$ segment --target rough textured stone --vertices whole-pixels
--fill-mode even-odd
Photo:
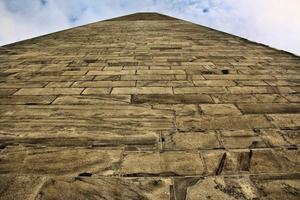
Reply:
[[[204,114],[211,115],[238,115],[242,113],[232,104],[201,104],[200,107]]]
[[[157,153],[149,152],[129,153],[125,156],[121,165],[119,174],[129,176],[135,176],[139,174],[168,176],[169,175],[200,175],[204,173],[204,166],[199,154],[195,153],[175,152],[171,152]]]
[[[300,139],[299,129],[300,125],[299,105],[300,99],[300,60],[297,56],[192,23],[156,13],[139,13],[87,25],[0,47],[0,199],[92,199],[107,199],[111,200],[132,199],[174,200],[227,199],[255,200],[260,199],[299,199]]]

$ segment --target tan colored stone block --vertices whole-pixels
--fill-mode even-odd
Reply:
[[[48,179],[40,188],[40,193],[39,198],[43,200],[58,199],[112,199],[110,200],[117,199],[127,200],[140,199],[154,199],[169,200],[171,195],[170,187],[172,187],[172,181],[167,178],[138,178],[134,179],[130,178],[106,177],[89,177],[79,176],[74,178],[68,177],[53,177]]]
[[[177,120],[177,126],[180,131],[191,131],[212,130],[222,129],[229,130],[249,129],[256,128],[269,128],[274,126],[262,115],[242,115],[240,116],[210,116],[188,117],[178,117]]]
[[[128,153],[124,158],[119,171],[120,175],[149,174],[161,175],[165,174],[176,175],[200,175],[204,173],[204,167],[201,159],[200,158],[199,154],[195,153],[179,152],[165,152],[161,153],[145,152],[139,152],[135,153]]]
[[[43,87],[48,83],[46,82],[4,82],[0,83],[0,92],[2,88],[13,88],[11,89],[18,88],[34,88]]]
[[[93,95],[95,96],[90,95],[80,96],[74,95],[76,96],[58,96],[52,104],[64,105],[73,104],[87,105],[106,104],[129,104],[131,99],[130,95],[102,95],[98,94],[100,95]]]
[[[262,173],[279,172],[283,171],[283,170],[282,165],[280,164],[271,150],[253,150],[253,151],[250,164],[250,172],[255,174]],[[286,172],[287,172],[287,169],[284,170]]]
[[[103,76],[108,75],[126,75],[135,74],[136,72],[136,70],[126,70],[114,71],[110,71],[107,70],[103,71],[90,71],[86,74],[89,75],[105,75]]]
[[[226,88],[222,87],[184,87],[180,88],[174,88],[174,93],[177,94],[206,94],[221,93],[225,93],[227,92]]]
[[[150,75],[154,75],[169,74],[185,74],[185,71],[183,70],[137,70],[137,73],[135,74]]]
[[[299,86],[300,84],[299,80],[269,80],[267,81],[266,81],[269,85],[274,86]]]
[[[4,89],[0,88],[0,96],[6,96],[14,94],[17,90],[18,89]]]
[[[172,80],[176,80],[174,75],[122,75],[121,78],[121,80],[125,80],[123,81],[130,80],[128,81],[135,80],[142,80],[149,81],[147,80],[156,81],[154,80],[159,81]]]
[[[108,151],[104,150],[95,150],[79,148],[41,148],[25,147],[20,146],[16,147],[6,147],[1,153],[0,157],[3,162],[0,163],[0,172],[6,172],[22,174],[35,174],[33,175],[42,174],[54,174],[58,175],[65,174],[71,174],[76,175],[84,171],[88,171],[92,173],[102,174],[111,173],[112,168],[113,164],[119,162],[121,155],[122,151],[118,150],[112,150]]]
[[[284,95],[282,96],[290,102],[295,103],[300,103],[300,95],[298,94],[286,94],[288,95]]]
[[[232,75],[228,74],[226,75],[203,75],[205,79],[216,80],[270,80],[274,79],[274,77],[270,75],[248,75],[236,74]]]
[[[85,75],[87,72],[87,70],[81,70],[79,71],[66,71],[61,74],[63,75]]]
[[[189,81],[137,81],[137,87],[151,87],[155,86],[164,87],[192,87],[194,86],[193,82]]]
[[[239,103],[254,102],[258,102],[258,100],[254,95],[250,94],[211,94],[212,97],[216,103]]]
[[[235,105],[231,104],[201,104],[199,105],[203,113],[209,115],[240,115],[241,113],[237,107]]]
[[[245,114],[258,114],[277,113],[299,113],[300,111],[300,104],[292,103],[258,103],[254,104],[237,104],[238,108]]]
[[[239,86],[267,86],[269,85],[265,82],[261,80],[239,80],[237,81],[236,81]]]
[[[280,94],[254,94],[255,98],[259,99],[258,100],[258,102],[265,103],[278,103],[287,102],[286,98],[285,98]]]
[[[246,86],[244,87],[228,87],[228,91],[229,89],[230,93],[235,94],[259,94],[263,93],[270,94],[275,93],[275,92],[274,88],[270,87],[260,86],[254,87]]]
[[[50,82],[45,86],[48,88],[66,88],[70,87],[73,83],[72,81],[68,82]]]
[[[237,84],[232,81],[228,80],[195,80],[193,81],[196,87],[197,86],[203,86],[201,87],[206,86],[213,87],[222,86],[220,87],[229,86],[234,86]]]
[[[207,103],[213,103],[213,101],[209,95],[201,94],[177,94],[173,95],[165,94],[149,94],[151,95],[145,94],[147,95],[133,95],[132,98],[132,102],[137,104],[146,103],[152,103],[171,104],[188,104]]]
[[[77,81],[71,86],[73,87],[77,87],[81,88],[86,87],[90,88],[107,87],[135,87],[135,81]]]
[[[279,130],[277,129],[264,129],[266,130],[261,130],[261,136],[268,145],[272,147],[285,146],[287,146],[289,144],[282,135],[284,134]]]
[[[211,199],[236,200],[234,199],[258,199],[259,196],[257,190],[253,185],[249,178],[243,177],[234,178],[224,177],[207,177],[200,180],[194,185],[188,188],[186,196],[186,199],[190,200]]]
[[[259,148],[263,148],[267,147],[261,137],[257,136],[226,136],[221,138],[226,149],[246,149]]]
[[[110,94],[111,90],[111,88],[86,88],[82,93],[82,95],[91,95],[106,94]]]
[[[106,66],[105,68],[104,66],[103,70],[108,71],[121,71],[123,68],[123,66]],[[102,70],[103,69],[101,69],[100,69],[97,71]],[[94,70],[92,71],[96,71],[98,70]],[[123,69],[126,70],[128,69]]]
[[[192,116],[197,115],[199,114],[198,107],[197,105],[191,104],[154,104],[153,107],[153,109],[170,110],[174,111],[177,117],[178,116]]]
[[[78,95],[85,89],[81,88],[21,88],[21,89],[17,91],[14,95],[76,95],[76,94]]]
[[[171,87],[123,87],[117,88],[118,87],[114,88],[113,89],[111,93],[114,94],[173,94],[173,91]]]
[[[242,130],[221,130],[221,135],[225,137],[235,137],[235,136],[239,137],[243,137],[258,136],[258,133],[255,132],[251,129],[246,129]]]
[[[58,82],[63,81],[61,82],[74,81],[87,80],[91,80],[95,77],[93,76],[89,76],[85,75],[81,76],[77,76],[73,75],[75,76],[36,76],[31,79],[30,80],[30,81],[37,82],[44,82],[49,81],[54,82]]]
[[[300,114],[296,113],[298,114],[269,114],[268,116],[272,119],[274,124],[281,128],[296,128],[300,126]]]
[[[45,177],[33,175],[34,176],[21,175],[5,174],[1,174],[0,177],[0,187],[1,199],[5,200],[22,199],[31,199],[35,197],[36,195],[36,191],[38,191],[40,186],[42,185],[45,179]]]
[[[253,180],[255,187],[259,190],[261,195],[266,199],[279,199],[284,198],[288,200],[298,200],[297,193],[294,192],[300,190],[299,183],[299,179],[295,179],[291,178],[291,179],[287,178],[275,177],[269,177],[267,178],[261,178],[255,179]]]
[[[31,105],[42,104],[46,105],[51,103],[52,102],[53,102],[56,97],[57,96],[15,96],[1,97],[0,95],[0,104],[3,105]]]
[[[172,138],[172,140],[174,143],[174,148],[177,149],[184,149],[182,150],[191,149],[209,149],[220,148],[221,146],[219,142],[215,133],[213,132],[186,132],[182,133],[175,133]]]

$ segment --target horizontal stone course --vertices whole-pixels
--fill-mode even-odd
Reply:
[[[173,91],[171,87],[119,87],[121,88],[114,87],[111,93],[114,94],[173,94]]]
[[[78,95],[85,89],[81,88],[21,88],[21,89],[17,91],[14,95]]]

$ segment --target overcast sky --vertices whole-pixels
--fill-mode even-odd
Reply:
[[[64,29],[118,16],[136,12],[148,12],[153,11],[162,13],[187,20],[230,33],[258,42],[262,43],[300,55],[300,0],[0,0],[0,46],[6,44]]]

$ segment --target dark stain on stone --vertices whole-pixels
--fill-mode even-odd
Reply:
[[[223,69],[222,72],[224,74],[229,74],[229,70],[227,69]]]
[[[242,152],[239,157],[240,169],[242,171],[249,171],[250,169],[250,165],[252,157],[252,150],[248,151],[250,152]]]
[[[85,59],[83,60],[87,63],[93,63],[97,62],[97,59]]]
[[[0,149],[5,149],[7,145],[8,144],[0,144]]]
[[[222,157],[219,164],[218,168],[216,170],[215,175],[217,176],[221,174],[223,170],[225,163],[227,155],[226,152],[225,152]]]
[[[297,145],[289,145],[287,148],[287,150],[298,150],[298,149]]]
[[[92,176],[92,173],[84,172],[82,173],[81,173],[77,176],[81,176],[90,177]]]

